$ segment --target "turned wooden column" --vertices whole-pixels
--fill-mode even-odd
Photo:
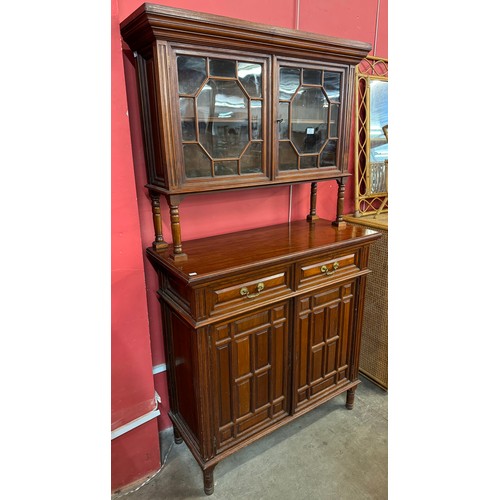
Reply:
[[[182,260],[187,260],[187,255],[182,251],[181,230],[179,211],[179,205],[182,199],[182,197],[178,195],[174,196],[167,196],[167,200],[169,205],[170,213],[170,219],[172,235],[173,245],[173,252],[172,257],[175,261]]]
[[[168,244],[164,241],[162,231],[162,223],[160,201],[160,195],[150,190],[149,193],[151,199],[153,220],[155,235],[155,239],[152,245],[155,250],[167,249]]]
[[[317,189],[317,182],[312,182],[311,184],[310,197],[310,212],[307,217],[307,220],[310,222],[315,220],[319,218],[316,212]]]
[[[346,223],[343,219],[344,202],[345,188],[345,177],[341,177],[336,179],[338,186],[337,207],[337,211],[336,220],[332,224],[340,229],[346,228]]]
[[[210,495],[213,494],[214,490],[214,469],[216,465],[217,464],[215,464],[203,469],[204,489],[206,495]]]
[[[355,393],[357,386],[356,387],[349,389],[346,394],[346,405],[345,405],[348,410],[352,410],[354,406],[355,397]]]

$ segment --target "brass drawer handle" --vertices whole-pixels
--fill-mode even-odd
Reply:
[[[335,261],[332,266],[332,271],[329,271],[327,266],[325,265],[321,266],[320,271],[326,275],[326,276],[330,276],[334,274],[334,273],[340,266],[341,265],[337,262],[339,261]]]
[[[257,286],[257,292],[255,293],[249,293],[249,291],[247,287],[245,287],[241,288],[240,293],[242,296],[246,296],[246,298],[251,299],[259,296],[261,291],[263,291],[265,287],[264,283],[260,282]]]

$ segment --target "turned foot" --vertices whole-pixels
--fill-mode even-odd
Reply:
[[[352,388],[347,391],[346,402],[346,407],[348,410],[352,410],[354,406],[354,402],[355,392],[356,388]]]
[[[176,426],[173,426],[174,436],[174,442],[177,444],[179,444],[183,442],[183,439],[178,430]]]
[[[214,490],[214,480],[213,473],[215,466],[216,465],[213,465],[205,469],[203,469],[204,489],[206,495],[210,495],[213,494]]]

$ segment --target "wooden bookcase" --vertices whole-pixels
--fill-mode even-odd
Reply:
[[[352,409],[358,380],[359,350],[369,247],[379,236],[375,231],[346,224],[342,215],[347,166],[355,65],[371,50],[369,44],[149,4],[144,4],[120,25],[123,37],[136,56],[148,181],[156,239],[146,253],[157,272],[168,365],[170,411],[176,442],[184,440],[202,469],[206,494],[213,493],[213,471],[217,463],[232,453],[339,394],[347,393],[347,408]],[[310,208],[305,220],[182,242],[179,206],[185,196],[210,191],[253,188],[311,182]],[[337,215],[334,221],[321,220],[316,213],[317,181],[333,179],[338,183]],[[168,201],[173,242],[163,241],[160,196]]]

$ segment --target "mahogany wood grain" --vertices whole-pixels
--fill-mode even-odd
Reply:
[[[170,367],[168,375],[171,403],[170,416],[175,426],[175,441],[183,439],[202,469],[206,494],[212,494],[214,466],[227,456],[341,393],[347,393],[346,407],[352,409],[354,402],[354,391],[358,383],[359,347],[369,245],[381,235],[361,226],[333,227],[329,221],[319,219],[314,223],[301,221],[184,242],[190,252],[190,259],[184,262],[173,262],[166,251],[148,249],[147,255],[158,272],[160,288],[158,294],[165,319],[164,326],[165,342]],[[258,283],[265,284],[257,294],[254,289]],[[199,273],[190,277],[191,269],[198,269]]]
[[[311,222],[316,220],[320,217],[318,217],[316,212],[317,198],[317,182],[313,182],[311,183],[310,194],[310,211],[307,217],[307,220]]]
[[[304,220],[193,240],[183,242],[183,251],[190,255],[186,262],[172,262],[168,252],[156,251],[150,248],[147,252],[149,257],[165,266],[192,284],[233,272],[240,272],[255,266],[256,262],[267,265],[279,261],[283,261],[283,256],[292,259],[302,258],[322,250],[340,250],[356,243],[361,245],[378,239],[379,234],[372,230],[358,226],[348,225],[342,229],[332,227],[331,222],[322,218],[311,224]]]
[[[145,3],[120,24],[122,34],[132,50],[138,50],[146,46],[156,39],[194,43],[205,46],[216,47],[228,47],[289,56],[306,60],[339,61],[350,64],[357,64],[373,47],[368,43],[262,24],[215,15]]]
[[[338,395],[346,393],[346,407],[352,410],[358,379],[360,341],[369,247],[380,235],[364,226],[346,224],[342,217],[348,163],[355,65],[371,51],[371,44],[145,3],[120,24],[125,43],[135,52],[145,158],[156,240],[146,252],[159,277],[158,297],[160,301],[168,371],[167,377],[175,443],[184,441],[201,468],[205,494],[214,492],[214,468],[221,460]],[[210,169],[197,171],[185,163],[184,144],[198,142],[200,131],[196,129],[197,141],[182,141],[180,99],[177,58],[183,56],[203,58],[208,69],[212,59],[229,59],[260,65],[261,96],[253,98],[261,102],[261,159],[246,174],[240,167],[229,175],[216,175],[215,160],[233,157],[235,153],[213,159],[205,152]],[[336,158],[330,164],[315,168],[279,169],[279,80],[282,67],[336,72],[339,79],[339,105]],[[196,193],[298,183],[311,181],[310,210],[305,220],[182,242],[179,206],[184,195]],[[338,182],[337,215],[334,222],[319,219],[316,213],[317,181],[334,179]],[[167,199],[173,240],[168,247],[162,236],[160,194]],[[196,103],[202,84],[190,97]],[[204,73],[205,81],[220,77]],[[243,84],[233,75],[234,86]]]

